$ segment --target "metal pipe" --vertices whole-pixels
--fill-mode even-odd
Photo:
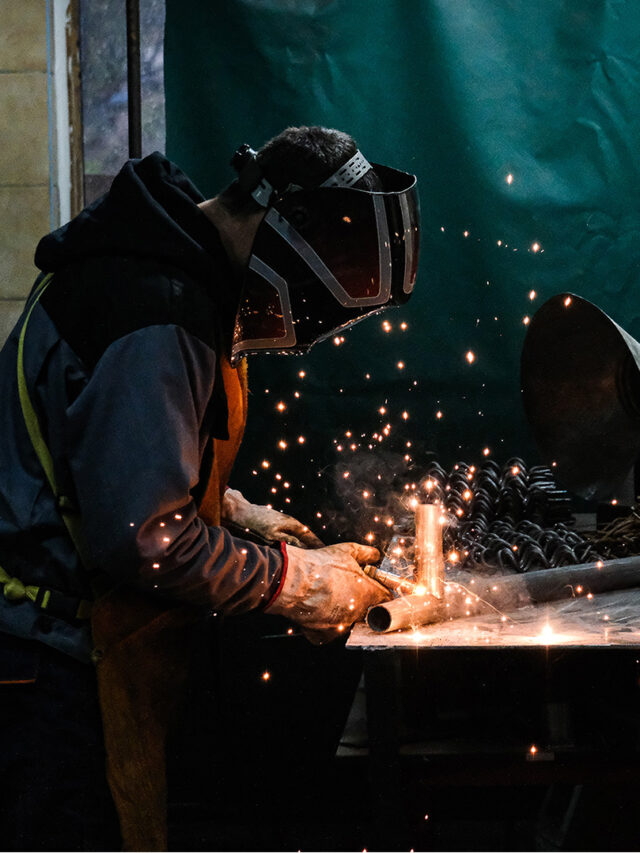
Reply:
[[[516,608],[532,604],[574,597],[581,594],[606,592],[640,586],[640,556],[636,556],[586,563],[573,566],[528,572],[520,575],[497,579],[482,586],[474,584],[474,594],[488,601],[501,609]]]
[[[410,595],[372,607],[367,616],[367,623],[374,631],[382,632],[475,615],[486,610],[487,606],[500,611],[511,611],[534,604],[640,586],[640,555],[604,561],[600,561],[553,569],[535,571],[519,575],[495,577],[490,581],[476,582],[472,585],[451,580],[446,583],[444,601],[428,596]],[[384,585],[388,585],[385,576],[392,573],[377,570],[383,574],[372,575]],[[419,600],[429,599],[430,605],[419,607]],[[409,601],[409,605],[403,605],[402,601]]]
[[[372,607],[367,614],[367,624],[374,631],[380,633],[400,630],[404,628],[421,625],[442,620],[441,609],[441,602],[430,595],[409,595]]]
[[[140,7],[139,0],[126,0],[127,69],[128,122],[129,152],[129,158],[138,158],[142,156],[142,127],[141,104],[141,70],[140,47]]]
[[[417,584],[424,587],[428,593],[440,599],[444,592],[444,565],[442,525],[440,521],[443,512],[434,504],[418,504],[415,508],[415,561],[414,578]]]

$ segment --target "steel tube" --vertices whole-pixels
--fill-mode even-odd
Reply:
[[[418,585],[423,586],[429,594],[441,598],[444,591],[444,563],[442,526],[440,522],[442,512],[435,504],[418,504],[415,509],[415,560],[414,579]]]
[[[519,575],[500,578],[481,586],[476,582],[473,593],[503,609],[516,608],[532,604],[574,597],[579,585],[584,593],[598,593],[640,586],[640,555],[606,561],[600,561],[559,568],[530,572]]]
[[[380,633],[399,630],[404,628],[442,621],[441,602],[437,599],[429,595],[409,595],[372,607],[367,614],[367,624],[374,631]]]
[[[501,576],[478,584],[478,577],[473,585],[452,580],[446,583],[444,602],[430,596],[409,595],[371,608],[367,616],[367,625],[376,632],[390,631],[475,615],[486,610],[487,604],[499,611],[512,611],[529,605],[635,587],[640,587],[640,555],[603,562],[600,561],[553,569],[535,571],[519,575]],[[386,585],[386,578],[379,576],[380,582]]]

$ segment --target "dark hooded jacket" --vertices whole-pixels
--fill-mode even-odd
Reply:
[[[28,322],[24,360],[27,385],[52,457],[59,490],[73,501],[81,519],[85,564],[114,582],[133,584],[160,595],[222,611],[244,612],[264,605],[277,586],[282,570],[281,552],[233,537],[225,528],[208,527],[197,514],[211,467],[214,438],[226,438],[228,410],[217,357],[232,328],[239,291],[216,229],[196,205],[204,199],[183,173],[158,153],[124,165],[108,193],[66,225],[42,239],[36,250],[36,266],[54,276]],[[87,572],[77,556],[28,435],[19,403],[16,370],[20,320],[0,353],[0,567],[26,584],[45,586],[73,598],[92,596]],[[85,661],[90,656],[89,626],[43,613],[30,600],[8,601],[0,594],[0,631],[38,640]]]

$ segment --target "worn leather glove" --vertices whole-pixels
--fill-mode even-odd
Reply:
[[[379,560],[379,552],[375,548],[355,543],[342,543],[310,551],[291,546],[283,547],[286,557],[283,580],[279,590],[266,608],[266,613],[282,615],[301,626],[306,636],[314,643],[326,642],[339,636],[355,622],[362,620],[370,607],[390,598],[390,593],[382,586],[364,574],[360,566]]]
[[[251,531],[272,542],[278,542],[282,541],[300,548],[319,548],[323,546],[322,541],[304,524],[291,516],[265,506],[252,504],[237,490],[227,489],[223,497],[222,510],[222,521],[232,522],[236,525],[246,530]]]

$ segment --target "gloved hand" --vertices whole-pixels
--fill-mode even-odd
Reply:
[[[266,608],[267,613],[285,616],[302,627],[306,636],[314,643],[326,642],[339,636],[355,622],[362,620],[370,607],[392,597],[388,590],[364,574],[360,566],[379,560],[379,552],[375,548],[355,543],[342,543],[309,551],[290,546],[285,547],[287,558],[284,581],[279,592]]]
[[[323,544],[308,527],[296,519],[290,516],[264,506],[252,504],[237,490],[227,489],[223,497],[222,510],[222,521],[228,521],[260,535],[265,539],[275,542],[283,541],[301,548],[321,548]]]

